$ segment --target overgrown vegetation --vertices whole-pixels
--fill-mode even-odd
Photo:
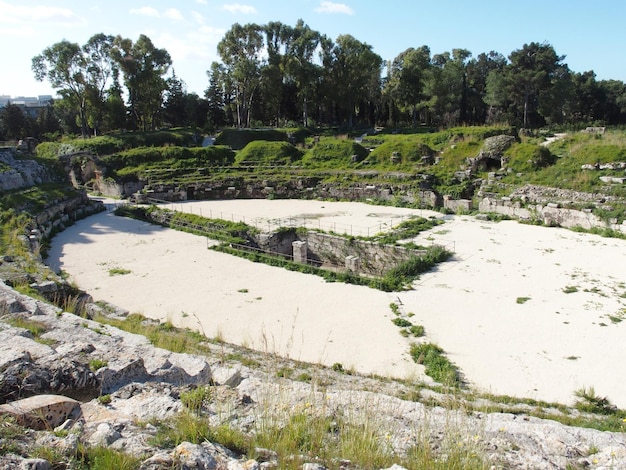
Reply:
[[[421,364],[425,366],[425,373],[441,384],[451,387],[458,388],[463,386],[463,382],[458,368],[451,362],[446,357],[442,348],[433,343],[425,343],[417,344],[413,343],[410,348],[410,355],[417,364]]]

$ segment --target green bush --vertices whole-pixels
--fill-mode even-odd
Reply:
[[[302,152],[287,142],[267,141],[256,140],[246,145],[244,149],[239,152],[234,162],[239,165],[244,164],[249,164],[256,165],[260,164],[267,165],[279,165],[290,164],[302,158]]]

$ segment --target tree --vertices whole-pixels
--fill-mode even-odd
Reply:
[[[235,23],[218,44],[217,48],[225,67],[225,71],[232,81],[235,98],[237,127],[250,126],[252,105],[256,92],[259,87],[261,75],[261,56],[263,44],[262,28],[254,23],[243,26]]]
[[[87,114],[88,122],[91,127],[94,131],[94,135],[98,134],[104,118],[107,98],[107,89],[111,84],[111,80],[116,72],[115,65],[111,55],[114,43],[114,37],[100,33],[91,37],[83,47],[86,63],[86,95],[89,106]]]
[[[483,124],[487,121],[489,107],[486,101],[487,97],[487,82],[489,74],[493,71],[500,72],[506,64],[506,58],[501,54],[491,50],[489,53],[481,53],[475,58],[469,61],[466,68],[467,74],[467,121],[472,124],[479,125]]]
[[[47,48],[39,55],[32,58],[32,67],[35,77],[38,81],[48,80],[53,88],[57,90],[60,95],[71,104],[78,113],[78,120],[82,136],[87,137],[87,114],[86,110],[87,102],[87,62],[80,45],[64,40]]]
[[[18,140],[29,135],[28,130],[28,125],[26,117],[23,110],[18,106],[10,103],[0,110],[0,134],[4,135],[4,139],[11,139]]]
[[[329,41],[322,41],[322,58],[325,69],[325,78],[328,91],[333,90],[332,95],[342,117],[347,119],[348,128],[353,128],[353,117],[357,109],[357,104],[362,97],[371,97],[372,84],[376,82],[379,86],[382,61],[380,57],[372,51],[372,46],[359,41],[350,35],[340,35],[334,45]]]
[[[553,98],[561,91],[558,82],[568,75],[567,65],[563,64],[564,56],[558,56],[552,46],[546,43],[541,44],[533,42],[525,45],[520,49],[512,52],[509,56],[510,63],[504,69],[507,90],[512,99],[512,103],[518,114],[522,114],[522,124],[524,128],[542,125],[548,108],[547,102],[554,102]]]
[[[467,118],[467,79],[466,64],[471,55],[470,51],[463,49],[453,49],[452,53],[447,52],[433,56],[429,76],[427,80],[426,88],[429,99],[426,104],[436,121],[446,125],[455,125],[461,122],[465,122]]]
[[[186,86],[184,82],[176,76],[175,70],[173,70],[172,77],[166,80],[167,84],[167,88],[164,107],[164,119],[170,126],[179,127],[187,124],[186,107]]]
[[[143,130],[156,129],[158,117],[162,107],[164,94],[167,89],[167,83],[164,77],[172,63],[169,53],[164,49],[156,48],[148,36],[141,34],[135,43],[118,35],[115,39],[115,47],[112,52],[112,56],[119,66],[124,76],[124,83],[128,91],[130,110],[137,127]]]
[[[302,121],[304,126],[308,127],[308,105],[309,99],[313,92],[316,83],[321,75],[320,67],[313,63],[314,55],[320,43],[321,36],[319,32],[313,30],[299,18],[295,27],[291,31],[291,39],[288,44],[285,61],[285,67],[287,78],[295,84],[297,91],[297,96],[302,108]]]
[[[224,72],[223,67],[217,62],[211,63],[211,70],[207,71],[209,78],[209,85],[205,92],[205,96],[207,103],[207,114],[206,118],[208,126],[214,130],[222,126],[226,123],[226,112],[225,91]]]
[[[418,106],[423,100],[424,83],[430,66],[430,50],[427,46],[423,46],[418,49],[411,48],[407,49],[398,55],[392,62],[388,71],[388,80],[386,84],[386,91],[394,102],[398,105],[400,109],[410,113],[413,126],[416,126]]]

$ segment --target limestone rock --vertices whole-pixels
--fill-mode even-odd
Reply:
[[[194,444],[187,442],[183,442],[174,449],[173,454],[173,459],[181,468],[185,468],[203,470],[214,470],[218,468],[218,463],[214,456],[203,446]]]
[[[70,398],[56,395],[39,395],[15,401],[7,404],[0,405],[0,414],[5,414],[13,416],[19,424],[29,428],[38,430],[55,428],[64,422],[69,418],[74,419],[80,416],[81,411],[79,402]]]

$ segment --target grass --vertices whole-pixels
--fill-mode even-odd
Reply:
[[[131,270],[122,268],[112,268],[107,272],[109,272],[109,276],[124,275],[131,273]]]
[[[530,297],[517,297],[516,302],[518,304],[523,304],[530,300]]]
[[[89,368],[94,372],[104,367],[108,366],[108,361],[100,359],[94,359],[89,362]]]
[[[104,316],[98,316],[95,320],[99,322],[113,326],[132,333],[140,334],[147,337],[150,342],[155,346],[175,352],[182,352],[204,354],[210,352],[207,344],[208,340],[203,334],[189,329],[182,329],[174,328],[170,322],[159,323],[147,319],[142,315],[135,313],[129,315],[123,319],[116,319]]]
[[[461,388],[463,384],[459,370],[454,364],[445,357],[443,349],[433,343],[427,343],[419,344],[413,343],[410,348],[410,355],[416,363],[424,365],[425,369],[425,373],[439,383],[443,385],[455,388]]]

